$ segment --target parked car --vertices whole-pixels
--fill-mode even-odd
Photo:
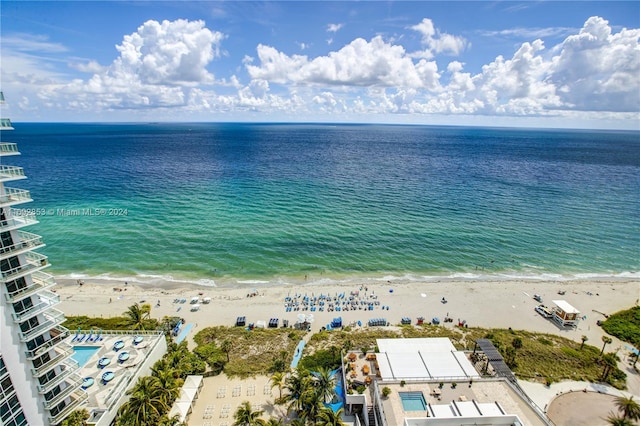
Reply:
[[[533,296],[534,300],[535,300],[541,303],[542,303],[542,297],[540,295],[536,294]]]
[[[539,305],[535,307],[535,311],[539,313],[541,315],[546,318],[551,318],[552,314],[551,310],[545,306],[543,305]]]

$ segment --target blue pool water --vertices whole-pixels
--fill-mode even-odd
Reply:
[[[73,346],[74,353],[71,357],[78,363],[80,367],[83,367],[88,361],[100,348],[99,346]]]
[[[426,401],[422,392],[399,392],[400,398],[401,399],[404,411],[426,411],[427,406]]]

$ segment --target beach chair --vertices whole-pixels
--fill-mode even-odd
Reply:
[[[207,405],[207,407],[206,407],[203,415],[203,419],[208,419],[212,418],[214,409],[216,407],[213,405]]]
[[[241,395],[241,389],[242,389],[241,385],[240,385],[233,387],[232,395],[233,397],[237,397]]]
[[[217,398],[222,398],[226,397],[226,387],[219,387],[218,389]]]
[[[266,395],[271,396],[272,394],[272,389],[268,382],[267,384],[264,385],[263,390],[263,394]]]

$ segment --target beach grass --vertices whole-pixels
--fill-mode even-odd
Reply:
[[[206,328],[200,331],[194,336],[194,340],[197,345],[195,352],[201,354],[209,354],[210,358],[205,360],[211,366],[215,364],[230,377],[248,377],[267,373],[279,369],[278,365],[288,368],[298,342],[304,337],[305,332],[286,328],[256,328],[252,330],[247,330],[243,327],[234,327],[216,326]],[[224,358],[219,354],[224,353]]]
[[[630,309],[617,312],[611,315],[602,323],[602,327],[607,333],[633,345],[637,348],[640,348],[640,306],[635,306]]]
[[[515,375],[524,380],[541,382],[571,380],[596,382],[600,381],[604,366],[598,363],[600,349],[586,344],[580,349],[581,344],[556,335],[518,330],[474,328],[458,328],[452,329],[440,326],[424,325],[420,326],[400,326],[389,329],[385,328],[377,329],[373,328],[355,329],[347,331],[320,332],[312,336],[306,349],[307,352],[335,347],[359,353],[364,349],[376,351],[376,339],[389,338],[448,337],[457,349],[473,350],[477,338],[489,338],[500,351],[504,358],[507,359],[507,348],[512,347],[515,339],[520,337],[521,347],[515,350],[514,363],[510,366]],[[624,373],[616,369],[607,379],[612,386],[623,389],[625,385]]]

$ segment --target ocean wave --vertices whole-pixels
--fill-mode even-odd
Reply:
[[[507,272],[503,273],[483,274],[458,272],[445,275],[423,275],[412,273],[397,275],[386,274],[382,276],[358,275],[325,276],[303,280],[299,276],[291,277],[280,276],[269,279],[240,279],[228,277],[222,280],[215,280],[208,278],[183,278],[170,275],[142,274],[131,276],[116,276],[109,274],[90,275],[79,273],[56,275],[57,279],[76,280],[81,279],[85,281],[130,283],[147,286],[160,286],[164,283],[195,285],[203,287],[227,287],[248,288],[258,285],[265,287],[288,286],[296,286],[313,287],[319,289],[324,286],[356,284],[361,285],[381,283],[386,283],[400,285],[404,283],[424,282],[428,283],[461,281],[463,282],[528,281],[568,282],[579,280],[593,281],[602,280],[640,280],[640,272],[634,271],[627,271],[618,273],[577,273],[573,274],[545,273],[536,274],[532,273]]]

